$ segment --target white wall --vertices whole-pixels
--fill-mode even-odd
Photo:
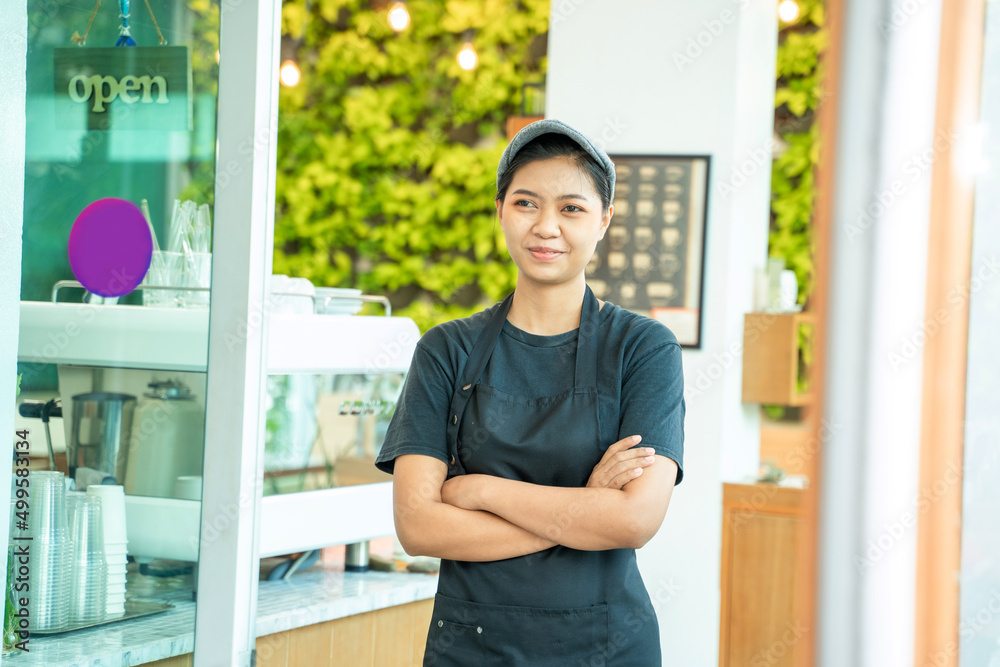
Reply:
[[[759,423],[755,407],[741,405],[741,355],[743,314],[752,310],[752,268],[765,263],[769,214],[770,168],[777,21],[775,0],[636,0],[627,4],[610,0],[552,0],[545,115],[558,118],[603,141],[610,154],[711,154],[701,350],[684,350],[687,410],[684,482],[676,490],[663,529],[639,554],[640,568],[658,612],[665,663],[691,667],[718,664],[722,481],[738,481],[758,471]]]

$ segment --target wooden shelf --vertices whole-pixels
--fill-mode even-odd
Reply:
[[[808,405],[814,400],[813,392],[799,393],[797,389],[799,366],[798,332],[801,325],[814,325],[814,317],[809,313],[750,313],[745,315],[744,328],[742,402],[796,406]]]

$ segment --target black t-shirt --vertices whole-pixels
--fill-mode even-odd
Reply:
[[[673,333],[661,323],[606,302],[597,316],[599,418],[604,449],[626,436],[642,435],[640,446],[649,447],[678,463],[677,484],[683,477],[684,404],[681,349]],[[473,316],[444,323],[429,330],[418,342],[411,365],[376,463],[380,470],[392,473],[396,456],[421,453],[448,463],[446,434],[450,404],[467,358],[498,304]],[[549,337],[527,333],[506,322],[480,382],[507,393],[526,398],[551,396],[574,387],[577,330]]]

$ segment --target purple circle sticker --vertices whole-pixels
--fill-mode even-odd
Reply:
[[[95,201],[85,208],[76,219],[71,230],[68,243],[68,256],[73,273],[86,290],[101,297],[119,297],[132,292],[141,282],[149,269],[153,247],[150,229],[140,209],[129,201],[115,198],[106,198]]]

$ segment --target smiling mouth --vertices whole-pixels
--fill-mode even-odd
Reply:
[[[529,248],[529,252],[537,259],[553,259],[563,254],[561,251],[543,248]]]

